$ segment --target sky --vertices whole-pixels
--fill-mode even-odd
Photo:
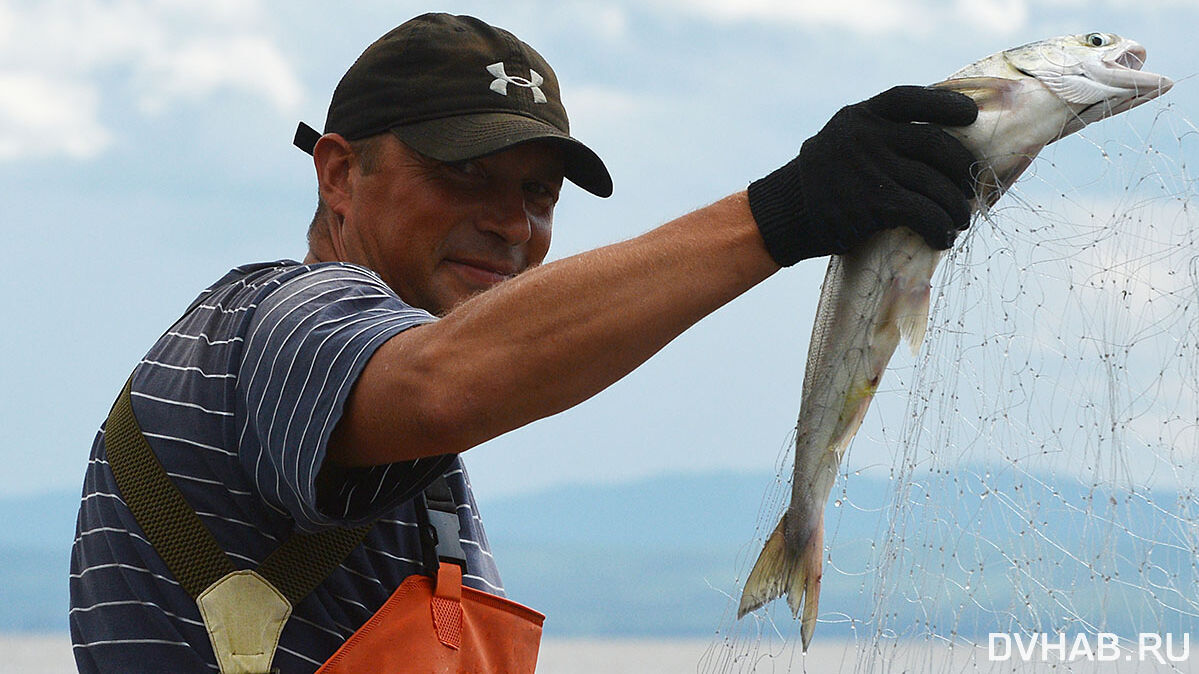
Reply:
[[[398,23],[429,10],[469,13],[512,31],[543,53],[559,75],[574,134],[603,156],[614,177],[615,195],[604,201],[568,186],[558,207],[551,260],[628,238],[732,192],[783,163],[838,109],[897,84],[933,82],[992,52],[1054,35],[1102,30],[1133,37],[1148,49],[1147,67],[1179,81],[1165,101],[1177,119],[1194,118],[1196,60],[1192,35],[1199,8],[1189,1],[1032,0],[741,0],[630,0],[626,2],[355,2],[333,8],[329,3],[225,0],[0,0],[0,182],[4,193],[6,254],[0,309],[9,319],[0,351],[5,441],[0,496],[78,487],[92,439],[124,379],[148,347],[197,293],[232,267],[255,261],[304,257],[305,231],[316,203],[311,159],[290,144],[298,120],[320,128],[331,92],[343,72],[366,45]],[[468,466],[480,495],[514,494],[565,483],[621,481],[670,471],[774,471],[796,417],[810,326],[825,262],[813,259],[787,269],[704,320],[627,378],[574,409],[511,433],[468,452]],[[1156,104],[1128,113],[1112,133],[1134,132],[1152,123]],[[853,456],[864,465],[886,460],[887,454],[857,444]],[[1060,151],[1083,153],[1104,137],[1095,133]]]

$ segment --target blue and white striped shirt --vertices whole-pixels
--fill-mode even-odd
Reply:
[[[338,263],[307,265],[282,261],[238,267],[201,294],[188,313],[157,341],[134,371],[131,398],[137,419],[160,462],[238,568],[254,568],[293,532],[377,521],[365,540],[311,595],[297,605],[283,632],[274,663],[282,672],[313,672],[382,604],[403,579],[419,570],[420,548],[411,498],[439,474],[445,474],[458,507],[462,546],[468,557],[464,582],[480,590],[504,594],[460,458],[450,455],[363,469],[328,470],[317,488],[325,447],[355,381],[376,348],[400,331],[437,320],[426,312],[408,306],[369,269]],[[212,672],[218,668],[196,606],[150,546],[120,496],[107,462],[102,427],[94,442],[85,480],[71,562],[69,623],[80,672]]]

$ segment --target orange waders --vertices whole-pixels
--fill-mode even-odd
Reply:
[[[416,499],[426,569],[437,568],[435,578],[418,574],[408,577],[375,614],[319,669],[317,674],[345,674],[361,672],[477,673],[534,674],[544,616],[518,603],[462,585],[462,567],[457,564],[465,559],[458,541],[458,517],[447,484],[441,478]]]

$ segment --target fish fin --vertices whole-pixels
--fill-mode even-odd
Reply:
[[[837,456],[837,461],[843,456],[861,424],[872,400],[877,390],[877,378],[873,381],[861,382],[860,386],[854,388],[848,391],[839,418],[829,445],[829,450]]]
[[[1029,166],[1036,155],[1045,146],[1036,145],[1023,150],[1019,154],[1008,157],[1006,170],[1001,174],[988,167],[978,175],[976,182],[977,204],[980,211],[986,212],[1006,191],[1009,186],[1013,184]]]
[[[793,615],[799,617],[802,610],[801,637],[803,649],[806,653],[816,625],[822,572],[823,552],[823,523],[818,518],[817,523],[797,557],[789,555],[784,533],[789,510],[781,519],[766,543],[746,582],[738,610],[738,619],[785,593]]]
[[[949,90],[964,94],[972,98],[981,110],[997,106],[1005,106],[1007,96],[1013,87],[1019,84],[1017,80],[1006,78],[980,76],[949,79],[930,85],[933,88]]]
[[[768,538],[744,586],[738,610],[738,619],[786,593],[796,566],[787,554],[784,533],[786,514],[784,514],[773,532]]]
[[[896,321],[901,337],[909,346],[913,356],[917,356],[925,335],[929,318],[930,288],[926,285],[921,289],[905,293],[905,300],[904,311],[896,316]]]

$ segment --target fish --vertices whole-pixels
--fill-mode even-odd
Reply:
[[[862,422],[893,353],[902,339],[917,355],[928,325],[931,278],[943,254],[905,226],[879,232],[852,251],[831,257],[821,289],[805,370],[796,430],[790,502],[747,577],[738,608],[738,619],[785,594],[794,617],[801,618],[802,649],[807,652],[817,621],[824,548],[823,514],[844,454]],[[965,127],[944,128],[975,155],[972,217],[985,212],[1018,179],[1044,147],[1095,122],[1126,111],[1162,95],[1174,85],[1168,77],[1142,70],[1147,52],[1140,44],[1113,34],[1096,32],[1046,39],[992,54],[929,86],[956,91],[972,98],[980,110],[976,121]]]

